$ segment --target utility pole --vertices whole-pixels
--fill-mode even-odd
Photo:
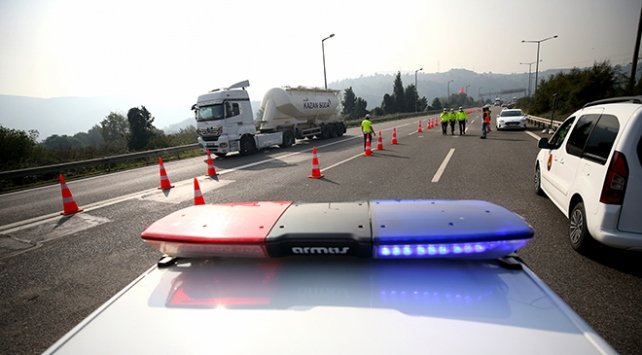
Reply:
[[[636,75],[637,67],[638,55],[640,44],[642,33],[642,5],[641,10],[638,28],[634,50],[633,55],[631,73],[629,81],[628,90],[629,94],[632,94],[635,84]]]

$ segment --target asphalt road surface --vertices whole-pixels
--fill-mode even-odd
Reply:
[[[417,134],[417,119],[375,123],[375,130],[382,130],[385,149],[367,157],[362,154],[362,138],[358,128],[349,129],[345,137],[326,140],[304,140],[288,149],[273,148],[250,156],[231,155],[214,161],[219,175],[216,180],[205,177],[207,166],[202,157],[164,163],[168,176],[175,188],[164,192],[159,189],[159,168],[154,166],[67,183],[75,200],[85,212],[68,217],[61,217],[62,203],[59,185],[0,195],[0,354],[29,354],[42,352],[98,307],[157,261],[161,254],[142,244],[139,234],[152,222],[174,211],[192,204],[193,195],[192,178],[198,177],[206,203],[263,200],[288,200],[312,202],[415,198],[448,199],[482,199],[501,205],[525,217],[535,230],[536,236],[519,254],[528,266],[619,352],[626,354],[642,354],[642,254],[602,248],[589,257],[574,253],[567,241],[568,220],[547,198],[535,196],[532,176],[538,132],[491,132],[486,140],[479,139],[480,115],[477,111],[469,116],[469,129],[466,135],[442,135],[440,129],[425,130]],[[312,145],[317,147],[323,179],[310,179]],[[389,145],[393,127],[397,128],[399,145]]]

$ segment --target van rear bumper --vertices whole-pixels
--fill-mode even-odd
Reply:
[[[642,233],[638,233],[626,232],[618,230],[618,226],[621,206],[617,205],[610,205],[599,203],[596,215],[588,216],[588,225],[591,236],[601,243],[615,248],[631,250],[642,251]],[[597,216],[603,216],[602,223],[598,225],[591,225],[591,219],[595,221]]]

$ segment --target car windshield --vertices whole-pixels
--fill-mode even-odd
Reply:
[[[523,114],[521,110],[512,110],[510,111],[502,111],[500,115],[500,116],[505,117],[512,117],[523,116]]]
[[[219,120],[224,118],[224,106],[221,104],[213,104],[215,105],[205,106],[200,107],[195,111],[197,121],[202,121]]]

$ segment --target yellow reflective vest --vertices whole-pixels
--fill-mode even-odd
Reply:
[[[467,116],[465,112],[463,111],[458,111],[456,115],[458,120],[460,121],[464,121],[467,120]]]

